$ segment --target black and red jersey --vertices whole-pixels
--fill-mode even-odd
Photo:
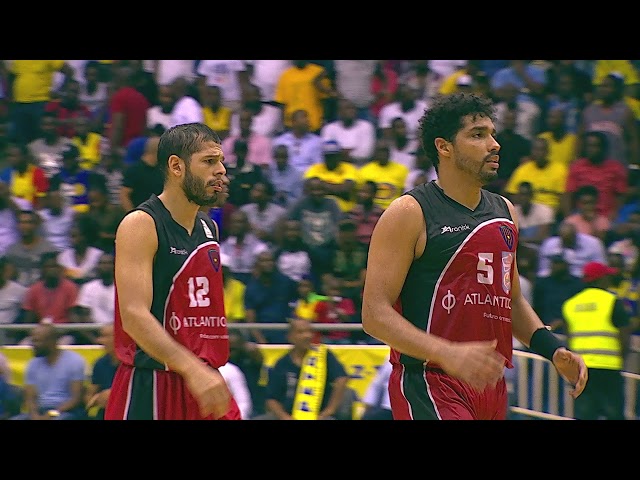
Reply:
[[[471,341],[498,340],[497,351],[507,358],[507,365],[511,366],[512,351],[511,294],[516,249],[518,244],[518,233],[506,202],[502,196],[481,189],[481,201],[473,211],[447,196],[433,180],[406,192],[418,201],[425,217],[427,232],[427,241],[424,254],[411,265],[396,306],[403,316],[420,329],[451,341]],[[391,362],[409,365],[421,364],[423,360],[416,359],[392,350]]]
[[[208,364],[216,368],[227,362],[229,353],[228,335],[223,298],[223,283],[219,244],[216,227],[210,218],[201,212],[197,214],[194,227],[191,234],[173,219],[170,213],[155,194],[135,209],[142,210],[154,218],[158,240],[158,247],[153,266],[153,294],[151,313],[171,336]],[[116,301],[114,330],[116,355],[123,363],[141,368],[168,369],[141,349],[122,328],[116,283]]]

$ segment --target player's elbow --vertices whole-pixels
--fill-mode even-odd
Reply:
[[[127,307],[120,307],[120,314],[122,330],[129,336],[134,339],[137,337],[137,333],[139,329],[139,323],[138,319],[140,316],[140,314],[135,306]]]
[[[379,316],[376,312],[376,308],[368,302],[364,301],[362,306],[361,319],[363,331],[367,334],[376,339],[380,340],[379,336],[381,331],[380,327]]]

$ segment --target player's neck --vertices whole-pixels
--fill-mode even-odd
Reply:
[[[481,198],[481,186],[477,183],[469,180],[462,175],[458,174],[449,176],[440,174],[436,182],[447,196],[459,203],[465,206],[471,210],[475,210],[479,203]]]
[[[197,205],[188,201],[186,197],[182,191],[176,191],[171,188],[166,188],[158,197],[170,213],[172,217],[177,223],[183,227],[191,234],[194,226],[197,213],[200,207]]]

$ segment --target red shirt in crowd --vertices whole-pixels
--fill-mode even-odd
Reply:
[[[315,306],[316,318],[315,322],[329,324],[342,323],[339,317],[338,312],[345,316],[351,317],[356,314],[354,302],[348,298],[342,298],[338,301],[328,300],[319,300]],[[329,331],[325,332],[317,332],[314,342],[319,343],[323,333],[326,338],[333,340],[346,339],[350,337],[351,332],[347,331]]]
[[[151,106],[149,102],[144,95],[134,88],[127,86],[119,89],[113,94],[109,106],[111,122],[110,129],[113,124],[113,118],[116,113],[122,113],[124,117],[124,122],[122,143],[119,147],[126,147],[133,138],[144,136],[146,128],[146,117],[147,111]],[[106,136],[111,136],[109,131]]]
[[[68,315],[71,308],[75,305],[79,290],[78,285],[69,279],[62,278],[56,288],[52,289],[47,288],[42,280],[36,282],[28,288],[23,304],[24,311],[33,311],[37,316],[39,320],[46,318],[50,318],[53,323],[68,323],[69,319]]]
[[[74,109],[70,109],[64,106],[60,100],[54,100],[47,103],[45,107],[45,111],[54,113],[59,123],[57,129],[60,136],[71,138],[76,136],[74,120],[79,117],[91,118],[91,112],[86,105],[80,104]]]
[[[580,158],[571,163],[567,179],[566,190],[567,193],[573,193],[581,187],[587,185],[593,185],[598,191],[598,196],[597,209],[598,213],[612,219],[617,215],[617,197],[626,193],[628,188],[628,173],[626,167],[619,161],[612,159],[608,159],[599,165],[594,164],[585,158]]]

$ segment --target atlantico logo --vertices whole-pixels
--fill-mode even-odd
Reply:
[[[182,328],[188,328],[213,327],[215,328],[227,326],[226,317],[224,316],[189,316],[181,318],[177,316],[175,312],[174,311],[168,321],[170,329],[176,334]]]
[[[447,226],[443,226],[441,232],[441,234],[447,233],[451,233],[465,231],[470,229],[470,226],[467,224],[463,224],[465,225],[460,225],[455,227]]]
[[[446,310],[448,314],[450,314],[452,309],[455,307],[456,303],[456,299],[455,295],[452,294],[450,288],[447,292],[447,294],[443,296],[441,303],[443,308]]]

